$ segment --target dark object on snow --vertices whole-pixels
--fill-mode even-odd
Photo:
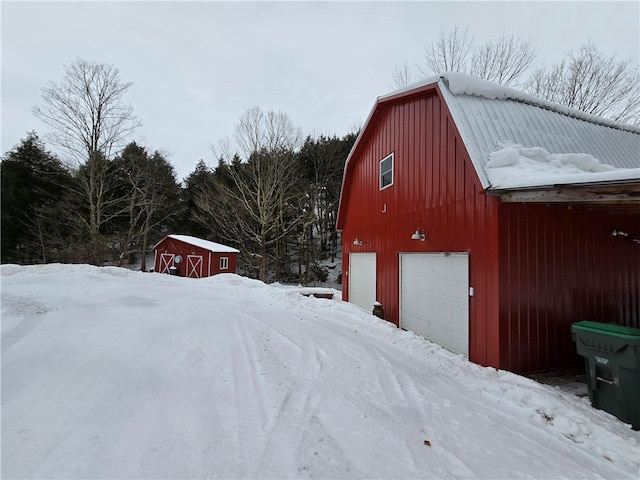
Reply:
[[[384,311],[383,306],[380,302],[375,302],[372,314],[384,320]]]
[[[302,295],[307,297],[312,296],[316,298],[325,299],[333,299],[334,294],[330,292],[301,292]]]
[[[178,268],[174,266],[171,266],[169,269],[169,274],[171,275],[178,276],[179,274]]]
[[[578,354],[584,357],[590,401],[593,407],[609,412],[625,422],[631,424],[634,430],[640,430],[640,373],[640,329],[597,322],[583,321],[571,324],[572,336],[576,344]]]

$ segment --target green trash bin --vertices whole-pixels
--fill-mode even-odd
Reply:
[[[578,354],[584,357],[589,395],[592,406],[610,413],[626,423],[631,423],[633,430],[640,430],[640,329],[590,321],[582,321],[571,324],[572,336],[576,344]]]

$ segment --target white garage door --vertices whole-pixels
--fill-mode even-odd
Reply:
[[[370,312],[373,310],[374,303],[376,300],[376,253],[351,253],[349,257],[349,301],[354,304]]]
[[[400,285],[401,295],[401,327],[421,335],[439,344],[453,352],[468,356],[469,330],[469,293],[468,254],[446,254],[401,254],[401,281]]]

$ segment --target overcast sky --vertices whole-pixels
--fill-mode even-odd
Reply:
[[[216,163],[209,146],[233,135],[233,126],[250,106],[285,112],[304,135],[334,134],[341,136],[361,126],[378,96],[392,89],[391,74],[395,65],[406,60],[410,66],[422,61],[424,49],[441,31],[467,27],[478,41],[514,32],[531,40],[538,53],[537,62],[551,64],[559,60],[563,53],[591,40],[601,51],[638,62],[640,55],[640,2],[581,2],[567,1],[543,2],[221,2],[147,2],[1,2],[2,116],[1,154],[6,153],[33,129],[45,140],[49,128],[33,116],[32,107],[42,104],[41,89],[49,81],[61,81],[65,67],[78,58],[112,65],[119,69],[121,80],[133,82],[125,98],[144,125],[131,137],[152,151],[163,150],[181,178],[187,177],[201,158],[214,167]]]

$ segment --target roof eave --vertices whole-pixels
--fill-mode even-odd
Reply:
[[[502,202],[509,203],[549,203],[603,205],[626,205],[640,207],[640,181],[636,179],[626,179],[622,180],[546,185],[511,188],[505,188],[487,189],[487,194],[499,196]]]

